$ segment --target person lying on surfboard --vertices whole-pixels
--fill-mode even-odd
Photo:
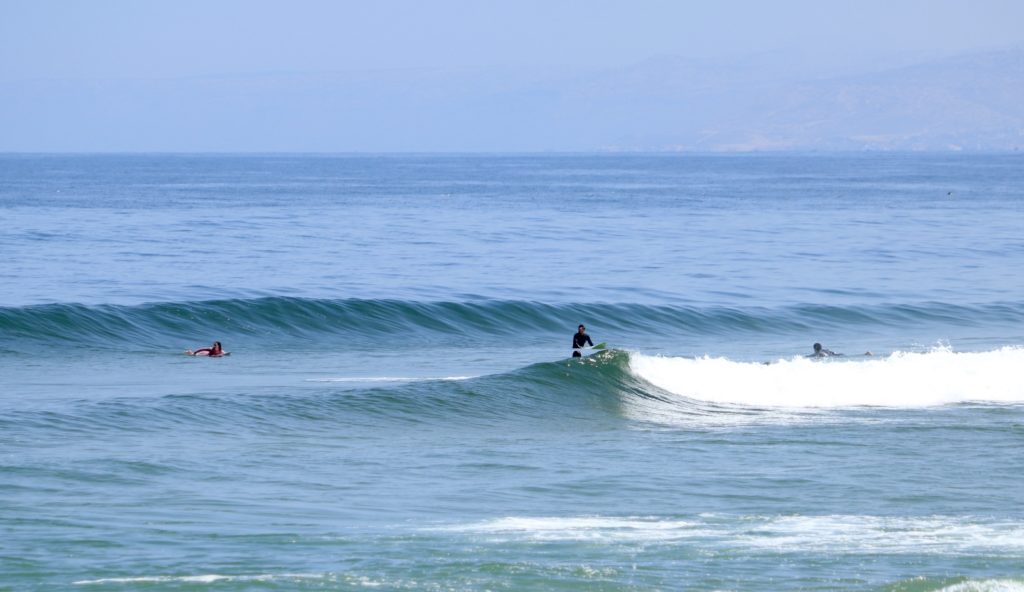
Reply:
[[[573,337],[573,352],[572,357],[582,357],[581,348],[588,344],[592,347],[594,345],[589,335],[585,333],[586,329],[583,324],[579,324],[577,333]]]
[[[845,354],[835,352],[831,350],[823,348],[820,343],[813,343],[813,353],[806,356],[808,358],[844,357]],[[862,355],[867,356],[871,356],[873,355],[871,351],[867,351]]]
[[[809,358],[814,358],[835,357],[842,356],[845,354],[838,353],[828,349],[823,348],[823,346],[819,343],[813,343],[813,353],[806,356]]]
[[[211,347],[198,349],[194,351],[192,350],[186,350],[186,355],[197,356],[220,357],[230,354],[228,352],[224,352],[220,341],[215,341]]]

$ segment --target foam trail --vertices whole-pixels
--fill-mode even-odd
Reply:
[[[495,535],[520,535],[533,540],[582,540],[611,542],[638,541],[642,542],[667,541],[689,538],[706,534],[699,523],[685,520],[661,520],[650,517],[616,517],[587,516],[583,517],[548,518],[540,517],[508,517],[479,523],[444,527],[436,530]]]
[[[1024,347],[1007,347],[994,351],[958,354],[945,347],[924,353],[896,353],[884,358],[814,360],[802,358],[783,360],[770,364],[731,361],[725,358],[675,358],[633,354],[630,358],[630,370],[637,376],[666,391],[687,398],[714,403],[762,407],[815,408],[834,408],[864,406],[897,407],[923,407],[965,402],[1024,403],[1024,383],[1020,379],[1020,368],[1024,367]]]
[[[775,553],[814,552],[818,553],[963,555],[980,554],[1003,556],[1017,556],[1024,551],[1024,523],[955,516],[891,517],[864,515],[781,516],[735,516],[707,514],[687,519],[650,517],[612,517],[594,516],[572,517],[508,517],[481,522],[443,527],[435,530],[464,533],[493,540],[582,541],[607,543],[696,544],[709,548]]]
[[[943,588],[936,592],[1024,592],[1024,583],[1018,581],[1006,579],[989,579],[991,580],[969,581],[956,584]]]
[[[220,582],[235,582],[262,583],[284,581],[316,581],[323,580],[327,577],[322,574],[273,574],[235,575],[203,574],[201,575],[171,576],[166,575],[152,576],[118,577],[74,581],[73,585],[84,586],[94,586],[108,584],[145,584],[178,583],[214,584]]]

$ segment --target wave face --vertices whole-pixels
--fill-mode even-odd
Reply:
[[[168,341],[194,339],[196,335],[222,335],[226,338],[244,338],[251,342],[279,343],[283,339],[290,342],[371,339],[395,335],[458,335],[462,336],[507,334],[552,323],[558,312],[554,307],[511,302],[461,303],[426,303],[385,300],[323,300],[281,297],[147,304],[138,306],[55,304],[0,309],[0,329],[8,340],[35,343],[118,347],[128,344],[154,348],[166,347]]]
[[[333,300],[281,297],[98,306],[65,303],[0,308],[0,341],[16,347],[79,347],[165,349],[180,341],[191,342],[199,336],[219,336],[223,339],[241,340],[256,347],[309,342],[315,344],[345,343],[374,344],[392,336],[412,337],[422,343],[458,342],[475,344],[492,343],[496,337],[509,339],[562,336],[579,319],[594,319],[603,333],[619,336],[661,336],[686,339],[800,335],[857,330],[868,332],[892,328],[1004,326],[1024,324],[1024,303],[1002,303],[973,306],[962,306],[934,303],[840,307],[805,305],[776,308],[749,308],[645,305],[633,304],[549,304],[527,301],[420,302],[397,300]]]
[[[398,419],[528,417],[540,420],[553,413],[600,413],[634,420],[675,423],[748,421],[762,410],[828,409],[858,407],[913,408],[972,402],[1011,404],[1024,402],[1017,369],[1024,366],[1024,346],[990,347],[971,352],[938,347],[867,357],[856,356],[818,361],[788,356],[767,364],[737,355],[651,355],[643,344],[708,343],[728,352],[737,342],[756,343],[805,343],[812,330],[850,335],[910,331],[907,327],[976,327],[981,323],[1024,324],[1024,305],[1009,303],[970,307],[930,303],[894,306],[746,308],[621,304],[548,304],[525,301],[420,302],[397,300],[335,300],[273,297],[124,306],[63,304],[0,308],[0,357],[29,384],[39,383],[38,372],[25,368],[25,352],[76,350],[75,356],[52,356],[31,363],[56,364],[54,371],[84,377],[70,397],[93,393],[132,396],[136,384],[152,386],[152,392],[203,394],[207,384],[226,385],[232,396],[199,398],[177,410],[180,397],[149,407],[142,414],[161,424],[161,413],[191,415],[205,406],[208,420],[263,413],[272,422],[311,413],[340,419],[352,414]],[[187,361],[141,356],[127,366],[112,351],[175,352],[220,338],[235,354],[227,363],[177,367]],[[579,363],[566,363],[569,319],[592,319],[615,349]],[[257,383],[292,393],[284,398],[235,397]],[[121,376],[125,386],[119,387],[108,376]]]
[[[649,387],[628,371],[629,356],[625,352],[610,350],[579,360],[539,363],[515,370],[486,376],[427,379],[404,379],[307,381],[308,387],[287,386],[263,392],[238,393],[234,385],[225,392],[206,392],[155,397],[119,397],[100,401],[86,400],[71,401],[63,411],[14,410],[0,420],[0,430],[19,431],[29,426],[82,433],[163,429],[182,430],[230,429],[241,421],[285,432],[307,432],[321,426],[333,429],[340,425],[383,426],[419,425],[450,426],[454,422],[461,428],[525,422],[535,425],[576,421],[618,421],[624,400],[649,398]]]
[[[812,360],[797,358],[768,363],[737,362],[723,358],[672,358],[609,350],[581,359],[539,363],[506,372],[474,377],[335,379],[306,379],[307,387],[244,393],[235,390],[143,398],[121,397],[104,401],[78,400],[62,411],[13,411],[0,420],[0,429],[15,433],[29,425],[78,433],[165,430],[227,429],[242,422],[290,434],[347,426],[457,426],[461,429],[515,425],[550,426],[633,423],[704,428],[733,425],[786,424],[857,421],[856,416],[820,415],[828,410],[924,408],[959,404],[1024,405],[1024,385],[1019,380],[1019,368],[1024,367],[1024,348],[1014,347],[985,352],[957,353],[943,348],[924,353],[898,353],[870,360]]]

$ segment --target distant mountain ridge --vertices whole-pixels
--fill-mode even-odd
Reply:
[[[0,151],[246,151],[315,152],[636,151],[933,150],[1011,151],[1024,146],[1024,49],[1019,48],[947,57],[893,67],[861,68],[828,77],[841,66],[811,69],[794,66],[785,55],[769,54],[732,59],[698,60],[665,56],[624,67],[594,72],[512,69],[424,69],[323,73],[281,73],[145,80],[36,80],[0,83]]]

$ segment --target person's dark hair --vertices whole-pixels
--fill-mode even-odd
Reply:
[[[585,326],[582,324],[581,323],[578,327],[578,329],[584,329],[585,331]]]
[[[814,351],[817,352],[821,350],[822,349],[822,345],[819,343],[814,343],[813,346]]]

